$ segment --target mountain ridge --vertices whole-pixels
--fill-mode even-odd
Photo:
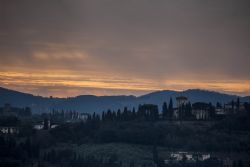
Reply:
[[[134,106],[136,109],[139,104],[144,104],[149,103],[158,105],[160,110],[162,105],[164,101],[169,102],[170,98],[172,98],[175,105],[175,98],[181,95],[186,96],[191,103],[198,102],[210,102],[214,104],[217,102],[224,103],[230,102],[231,100],[235,100],[239,97],[241,101],[250,102],[250,96],[240,96],[223,93],[213,91],[198,89],[190,89],[183,91],[165,90],[153,92],[137,97],[132,95],[126,96],[127,95],[113,96],[106,96],[84,95],[80,95],[75,97],[61,98],[53,98],[38,96],[34,96],[34,95],[0,87],[0,107],[4,105],[5,103],[9,103],[14,106],[19,107],[31,107],[32,111],[35,113],[49,112],[53,109],[64,110],[75,110],[80,112],[84,112],[91,113],[95,112],[99,113],[103,111],[108,109],[115,110],[124,108],[125,106],[132,109]]]

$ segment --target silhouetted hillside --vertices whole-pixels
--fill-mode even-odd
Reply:
[[[4,103],[9,103],[14,106],[19,107],[23,107],[27,106],[31,107],[33,112],[47,112],[54,108],[55,109],[71,110],[75,110],[81,112],[101,112],[108,109],[115,110],[122,108],[126,106],[130,108],[135,107],[136,109],[139,104],[150,103],[159,105],[159,109],[161,109],[161,106],[164,101],[169,102],[170,98],[172,98],[175,104],[175,97],[182,95],[187,97],[191,103],[198,102],[210,102],[214,104],[217,102],[224,103],[230,102],[232,100],[236,100],[238,96],[225,94],[216,92],[196,89],[188,90],[182,92],[167,90],[150,93],[139,97],[131,96],[103,96],[83,95],[75,97],[69,98],[51,98],[36,96],[29,94],[11,90],[3,88],[0,88],[0,106],[4,106]],[[245,97],[241,97],[241,101],[250,101],[250,96]]]

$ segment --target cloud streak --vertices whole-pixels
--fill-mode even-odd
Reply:
[[[85,93],[82,88],[90,88],[95,93],[104,89],[111,90],[119,90],[123,89],[137,91],[149,91],[163,89],[176,89],[199,88],[210,89],[240,94],[250,93],[248,84],[250,80],[249,70],[250,52],[250,23],[249,0],[220,0],[216,1],[184,0],[177,1],[167,0],[151,1],[147,0],[127,1],[105,0],[101,1],[97,0],[57,0],[53,1],[47,0],[40,1],[28,0],[15,0],[11,1],[3,0],[0,3],[0,59],[0,71],[2,75],[0,82],[1,86],[16,88],[32,86],[36,88],[36,93],[47,95],[50,89],[58,90],[64,87],[77,88],[79,94]],[[11,73],[17,75],[12,77]],[[59,94],[57,90],[55,95]]]

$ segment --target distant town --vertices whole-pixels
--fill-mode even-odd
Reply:
[[[79,166],[89,162],[89,166],[95,166],[97,161],[104,166],[140,166],[144,167],[151,166],[198,166],[239,167],[245,166],[246,167],[250,166],[249,152],[250,148],[250,138],[249,133],[250,123],[250,103],[246,102],[241,102],[239,98],[224,104],[217,102],[215,106],[210,103],[200,102],[190,103],[187,96],[179,96],[174,99],[171,98],[169,102],[164,102],[161,108],[154,104],[142,104],[135,108],[130,109],[125,107],[116,111],[112,110],[102,111],[98,113],[91,113],[72,110],[59,110],[53,109],[49,112],[39,114],[33,113],[29,107],[21,108],[15,107],[8,103],[0,108],[0,147],[5,151],[1,153],[1,164],[5,164],[10,166],[14,164],[21,166],[60,166],[64,160],[58,160],[67,154],[68,158],[66,165]],[[143,146],[152,156],[145,160],[135,160],[137,157],[127,159],[121,159],[115,152],[110,155],[86,155],[74,149],[78,145],[93,145],[95,142],[98,146],[112,143],[127,144],[132,144],[135,150]],[[68,143],[62,149],[60,145]],[[15,155],[22,153],[24,157]],[[69,143],[74,148],[68,148]],[[10,145],[12,141],[14,145]],[[75,163],[78,165],[71,165]]]

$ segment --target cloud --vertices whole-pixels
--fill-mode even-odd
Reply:
[[[114,78],[121,78],[124,82],[133,80],[134,88],[138,89],[143,85],[152,90],[158,89],[185,88],[194,87],[194,84],[174,86],[161,84],[167,81],[171,82],[176,80],[201,82],[205,84],[195,84],[197,87],[208,88],[210,83],[217,81],[223,83],[227,81],[232,85],[238,81],[249,81],[250,41],[250,23],[249,0],[219,0],[215,1],[185,0],[174,1],[170,0],[151,1],[147,0],[127,1],[105,0],[101,1],[95,0],[45,0],[41,1],[27,0],[20,1],[16,0],[10,1],[2,0],[0,4],[1,8],[0,19],[1,24],[0,29],[0,72],[32,73],[38,75],[49,72],[58,75],[66,71],[79,77],[79,82],[85,76],[92,76],[102,80],[102,76],[110,76],[105,81],[116,82]],[[120,82],[115,85],[106,83],[105,90],[107,87],[114,88],[121,87]],[[245,86],[239,86],[242,90],[246,90]],[[31,77],[29,83],[36,79]],[[149,81],[151,85],[147,86]]]
[[[164,89],[179,90],[192,89],[196,88],[213,90],[223,92],[232,93],[240,95],[250,95],[250,87],[249,89],[250,82],[246,80],[231,81],[225,80],[215,80],[213,81],[209,80],[205,81],[189,80],[167,80],[160,82],[153,80],[149,80],[135,79],[120,77],[97,75],[89,75],[78,73],[78,74],[67,71],[48,71],[43,73],[37,72],[39,73],[29,72],[24,73],[8,72],[0,72],[0,85],[12,89],[17,89],[21,91],[37,94],[44,96],[50,96],[50,95],[62,97],[69,96],[73,96],[83,94],[110,95],[115,94],[115,95],[122,94],[130,95],[132,94],[137,95],[141,95],[150,92]]]
[[[52,52],[52,53],[37,51],[39,52],[34,52],[33,55],[34,58],[39,60],[46,61],[68,61],[73,59],[75,61],[82,61],[86,60],[87,56],[88,57],[85,53],[77,52],[73,51],[75,52]]]

